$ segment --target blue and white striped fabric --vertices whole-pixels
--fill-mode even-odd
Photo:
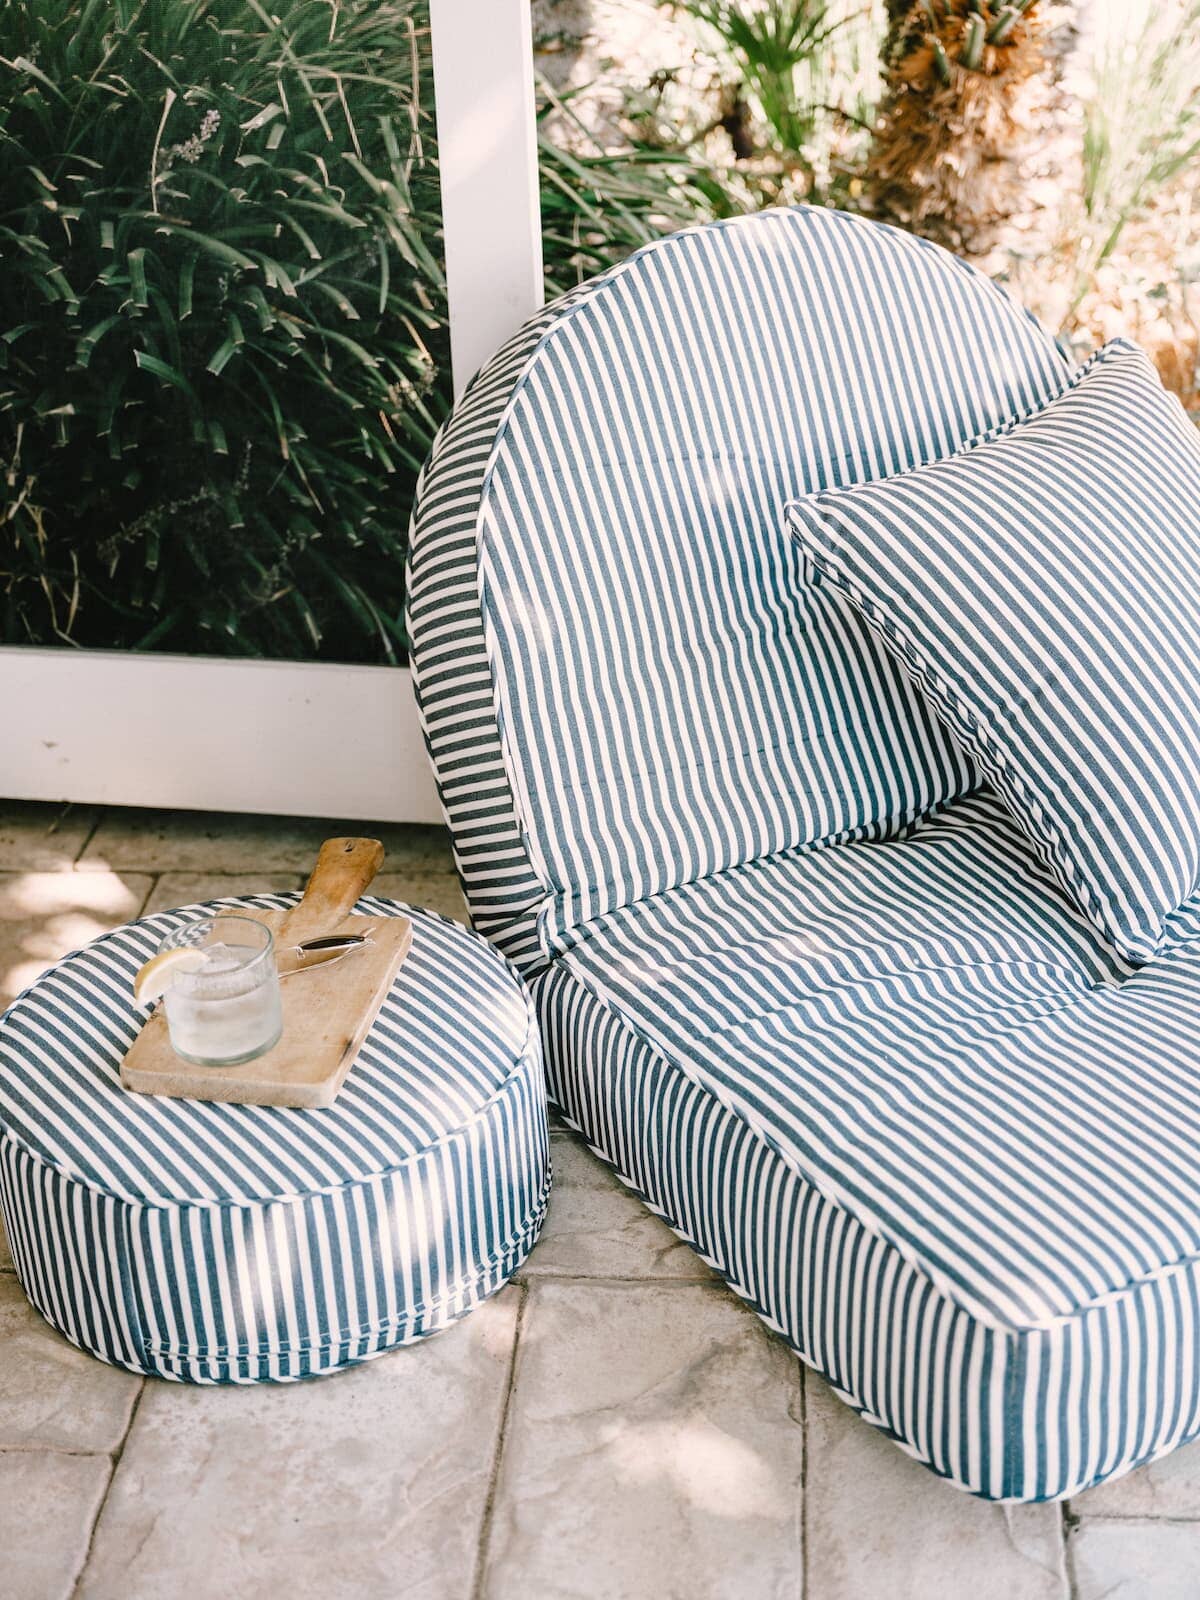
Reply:
[[[430,913],[410,912],[415,922],[411,952],[334,1107],[310,1111],[225,1105],[131,1095],[119,1088],[119,1064],[140,1023],[129,994],[132,976],[181,914],[158,914],[104,937],[54,968],[12,1005],[0,1024],[0,1201],[17,1271],[34,1306],[73,1342],[115,1364],[166,1378],[202,1383],[290,1380],[326,1373],[437,1331],[502,1286],[536,1239],[546,1204],[549,1174],[541,1053],[528,997],[514,973],[482,940]],[[395,902],[367,898],[358,909],[373,915],[401,914]],[[295,895],[212,904],[285,907]]]
[[[778,514],[788,496],[827,485],[863,482],[952,452],[966,440],[1061,392],[1068,373],[1049,339],[980,275],[925,242],[832,211],[778,211],[685,232],[651,246],[541,315],[480,376],[433,450],[413,523],[410,620],[419,697],[476,924],[526,968],[562,947],[573,928],[614,907],[772,852],[843,838],[885,835],[973,787],[977,777],[891,661],[836,592],[810,586]]]
[[[420,700],[474,916],[532,977],[552,1094],[592,1143],[850,1403],[938,1473],[989,1499],[1032,1500],[1072,1494],[1200,1433],[1200,942],[1133,970],[1057,882],[1000,799],[959,771],[923,813],[875,804],[861,769],[891,769],[905,743],[893,724],[872,745],[870,697],[836,711],[831,681],[861,658],[878,684],[882,657],[827,582],[796,599],[805,577],[781,552],[785,500],[816,489],[871,481],[938,458],[1055,400],[1069,381],[1049,343],[982,280],[934,248],[855,219],[800,210],[725,223],[662,241],[546,313],[484,372],[446,429],[426,473],[414,529],[412,627]],[[773,662],[761,681],[739,661]]]
[[[1200,948],[1157,961],[1128,980],[1092,925],[1052,882],[1000,800],[983,792],[922,823],[906,840],[845,846],[759,862],[608,914],[536,984],[551,1094],[596,1145],[856,1407],[954,1482],[994,1499],[1065,1496],[1200,1433]]]
[[[988,443],[883,483],[821,492],[789,507],[789,523],[823,579],[849,598],[907,669],[1008,802],[1037,850],[1123,955],[1135,963],[1200,934],[1200,562],[1200,435],[1142,351],[1120,340],[1098,353],[1061,396]]]

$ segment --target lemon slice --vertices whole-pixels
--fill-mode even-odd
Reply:
[[[146,1005],[162,996],[180,972],[198,970],[206,964],[207,956],[203,951],[181,947],[159,953],[144,964],[135,975],[133,982],[134,1000],[139,1006]]]

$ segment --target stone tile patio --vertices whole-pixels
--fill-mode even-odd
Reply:
[[[0,1597],[4,1600],[210,1600],[743,1600],[1195,1600],[1200,1594],[1200,1446],[1059,1507],[1000,1508],[972,1500],[936,1480],[845,1409],[567,1130],[553,1133],[557,1180],[546,1229],[518,1283],[436,1340],[304,1387],[203,1390],[137,1380],[80,1354],[51,1332],[24,1302],[0,1233]],[[464,915],[441,830],[332,822],[0,806],[0,994],[9,998],[59,955],[141,911],[259,887],[298,887],[323,836],[342,831],[379,833],[390,858],[381,891]]]

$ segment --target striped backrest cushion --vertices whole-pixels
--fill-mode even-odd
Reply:
[[[779,515],[787,498],[814,488],[870,480],[952,453],[967,439],[1060,392],[1067,370],[1048,338],[982,277],[935,246],[840,213],[800,208],[701,227],[656,243],[546,312],[482,374],[434,452],[417,505],[410,621],[424,719],[477,924],[527,968],[572,941],[588,920],[614,907],[761,856],[842,838],[886,834],[974,785],[976,775],[854,612],[833,590],[810,587]]]
[[[1117,340],[1080,369],[1064,394],[988,443],[883,483],[816,494],[789,507],[790,524],[823,581],[850,600],[896,655],[1000,791],[1047,864],[1120,952],[1135,963],[1200,932],[1196,895],[1200,885],[1200,436],[1142,351]]]

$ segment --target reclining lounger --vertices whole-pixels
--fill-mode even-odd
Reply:
[[[1070,375],[1050,340],[982,276],[928,243],[836,212],[796,209],[709,225],[664,239],[544,310],[478,376],[438,438],[419,491],[412,546],[410,622],[419,700],[473,920],[527,976],[542,1024],[551,1094],[588,1141],[850,1404],[939,1474],[991,1500],[1064,1497],[1175,1447],[1200,1431],[1197,1330],[1200,1313],[1200,954],[1186,948],[1131,973],[1052,883],[1011,819],[836,596],[805,572],[781,511],[795,494],[879,478],[946,454],[1060,392]]]

